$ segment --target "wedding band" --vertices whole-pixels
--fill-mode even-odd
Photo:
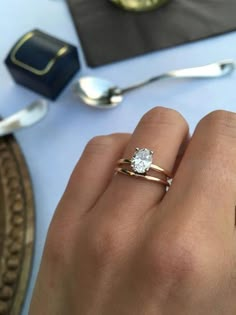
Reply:
[[[170,173],[166,170],[157,165],[151,164],[148,170],[146,171],[150,170],[150,169],[162,174],[164,174],[167,178],[171,178],[172,177]],[[128,164],[132,166],[132,159],[120,159],[118,162],[118,164]]]
[[[125,175],[134,176],[142,178],[149,180],[158,182],[166,186],[170,186],[170,183],[167,181],[172,178],[172,176],[170,172],[159,166],[152,163],[153,161],[153,156],[154,152],[148,149],[144,148],[142,149],[136,148],[136,150],[132,158],[130,159],[123,158],[118,161],[119,166],[123,164],[128,164],[130,165],[132,170],[129,170],[122,167],[116,167],[115,171]],[[152,170],[165,176],[165,180],[158,177],[150,176],[146,173],[150,170]]]
[[[118,167],[114,169],[116,170],[115,171],[122,174],[126,175],[133,176],[145,179],[151,181],[157,182],[164,185],[169,187],[170,185],[170,183],[166,180],[161,179],[157,177],[150,176],[145,174],[140,174],[133,172],[129,170]]]

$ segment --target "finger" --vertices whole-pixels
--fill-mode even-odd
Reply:
[[[72,174],[65,192],[62,201],[74,209],[76,213],[84,213],[92,207],[100,197],[106,189],[109,183],[112,178],[117,159],[120,157],[125,148],[130,137],[130,134],[113,134],[108,136],[99,136],[92,139],[87,145],[81,157]]]
[[[143,148],[147,148],[154,151],[153,163],[158,165],[172,172],[180,146],[188,134],[188,125],[182,116],[177,112],[168,108],[157,107],[144,115],[133,134],[128,144],[123,157],[126,158],[130,158],[133,154],[136,147]],[[104,193],[105,202],[115,204],[119,204],[119,208],[122,212],[122,204],[126,209],[125,211],[133,212],[133,211],[138,214],[146,210],[161,200],[165,192],[165,187],[157,183],[131,177],[120,174],[117,174],[114,178],[105,194]],[[107,208],[102,206],[101,208]]]
[[[198,125],[178,169],[167,197],[166,200],[174,205],[181,203],[186,205],[180,210],[186,212],[207,228],[212,224],[219,230],[221,228],[231,231],[230,226],[234,229],[235,221],[236,187],[236,179],[235,181],[236,172],[236,114],[224,111],[215,111],[204,118]]]
[[[173,166],[172,176],[175,177],[175,175],[180,164],[187,148],[189,144],[191,138],[189,133],[186,137],[186,138],[181,145],[176,159],[174,167]]]

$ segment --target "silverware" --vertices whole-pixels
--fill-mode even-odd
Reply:
[[[32,125],[38,122],[39,121],[47,114],[48,110],[48,103],[44,100],[37,100],[28,106],[18,112],[17,112],[10,116],[0,121],[0,136],[4,136],[5,135],[10,134],[18,130]]]
[[[181,79],[186,78],[192,79],[207,78],[217,78],[228,75],[235,69],[235,62],[232,60],[226,60],[222,61],[203,66],[172,71],[167,73],[156,76],[144,81],[125,88],[120,88],[116,86],[111,82],[97,77],[82,77],[75,82],[73,86],[73,90],[76,95],[86,104],[93,107],[100,108],[109,108],[116,107],[123,99],[124,94],[133,90],[137,89],[154,82],[169,78]]]

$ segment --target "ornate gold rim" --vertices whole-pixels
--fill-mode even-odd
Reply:
[[[131,0],[133,1],[123,0],[109,0],[112,2],[122,8],[129,11],[133,11],[140,12],[152,10],[159,8],[165,5],[171,1],[169,0],[141,0],[137,1]]]
[[[0,315],[19,315],[23,304],[31,270],[32,257],[33,253],[34,233],[35,228],[34,221],[34,206],[33,195],[30,178],[24,158],[17,143],[11,135],[0,139],[0,182],[3,199],[3,208],[5,216],[5,230],[3,244],[3,249],[0,268]]]

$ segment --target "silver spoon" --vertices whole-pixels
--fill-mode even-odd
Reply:
[[[97,77],[82,77],[75,82],[73,86],[73,90],[76,95],[86,104],[93,107],[100,108],[109,108],[116,107],[123,99],[124,94],[131,91],[142,87],[155,81],[170,78],[180,79],[185,78],[216,78],[224,76],[230,74],[235,68],[235,64],[233,60],[224,60],[222,61],[203,66],[172,71],[157,76],[144,81],[125,88],[120,88],[116,86],[111,82]]]
[[[0,136],[2,136],[13,133],[14,132],[19,129],[21,129],[30,126],[34,124],[40,120],[47,114],[48,110],[48,104],[45,100],[41,99],[43,100],[38,100],[34,102],[28,106],[12,115],[0,121]]]

